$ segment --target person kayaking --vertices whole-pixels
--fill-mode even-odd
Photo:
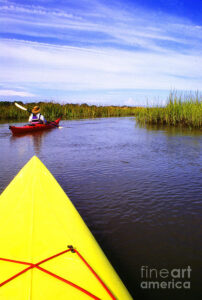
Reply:
[[[39,106],[35,106],[32,110],[32,112],[30,116],[28,121],[31,123],[41,123],[46,124],[47,122],[45,118],[41,113],[40,115],[40,108]]]

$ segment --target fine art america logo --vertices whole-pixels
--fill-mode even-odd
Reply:
[[[140,285],[142,289],[190,289],[191,287],[191,280],[190,282],[191,274],[191,270],[192,272],[190,265],[185,268],[175,268],[170,270],[166,269],[161,269],[151,268],[147,266],[141,266],[141,281]]]

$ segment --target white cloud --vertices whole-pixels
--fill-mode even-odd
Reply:
[[[79,1],[80,5],[82,5],[83,9],[78,8],[72,8],[70,5],[61,9],[49,9],[45,7],[29,5],[19,5],[15,4],[5,5],[0,7],[0,18],[2,25],[0,31],[5,33],[7,31],[17,34],[24,34],[36,37],[50,37],[59,39],[70,42],[70,41],[95,42],[99,43],[97,39],[91,35],[86,35],[83,39],[81,32],[102,34],[101,41],[105,42],[105,38],[109,42],[121,44],[122,45],[135,46],[157,51],[163,51],[165,47],[169,47],[169,45],[160,45],[159,42],[179,43],[188,46],[190,45],[190,38],[198,49],[201,49],[199,41],[202,37],[202,27],[196,26],[185,20],[164,14],[157,14],[156,12],[146,11],[138,8],[130,10],[123,7],[119,8],[118,4],[112,6],[104,4],[100,1],[93,1],[89,2],[83,1]],[[74,34],[70,33],[73,29]]]
[[[194,54],[182,54],[169,51],[162,53],[133,52],[124,50],[119,50],[104,48],[102,50],[96,49],[62,46],[53,46],[45,44],[22,41],[8,40],[0,40],[0,52],[1,66],[0,81],[3,83],[7,82],[20,84],[27,83],[31,84],[33,83],[38,84],[38,88],[45,84],[51,88],[53,84],[55,88],[67,90],[90,89],[169,89],[173,87],[180,89],[201,89],[202,68],[198,68],[202,65],[202,57]]]
[[[133,98],[129,97],[131,98],[127,98],[129,99],[125,101],[124,104],[128,106],[137,106],[137,103]]]
[[[35,95],[30,93],[21,91],[7,90],[0,90],[0,96],[12,96],[27,97],[34,97]]]

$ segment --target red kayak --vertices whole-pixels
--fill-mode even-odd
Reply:
[[[61,118],[58,118],[57,120],[50,122],[49,122],[46,124],[29,124],[19,127],[13,126],[9,126],[9,128],[12,132],[14,134],[23,134],[33,132],[44,130],[50,129],[54,128],[59,127],[59,123]]]

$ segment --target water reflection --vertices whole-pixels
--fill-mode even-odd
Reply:
[[[30,147],[33,148],[34,151],[36,155],[39,155],[40,153],[44,138],[50,132],[44,131],[38,131],[40,132],[29,133],[17,135],[12,135],[10,139],[11,140],[11,144],[17,143],[19,147],[19,139],[21,142],[20,152],[26,152]]]
[[[194,136],[198,136],[202,134],[202,130],[200,129],[192,129],[187,127],[183,127],[177,126],[178,127],[165,125],[149,124],[144,124],[146,125],[136,123],[136,127],[143,128],[149,131],[157,132],[160,131],[165,134],[169,136],[183,135],[184,136],[189,135]]]

